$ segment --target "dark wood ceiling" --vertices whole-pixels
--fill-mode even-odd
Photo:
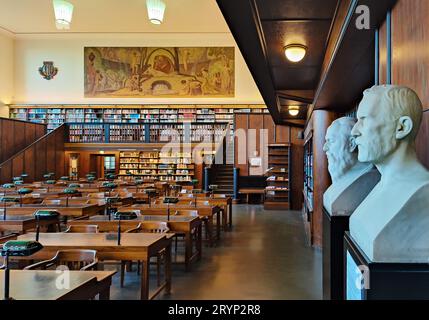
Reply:
[[[244,0],[216,0],[242,53],[268,108],[276,123],[304,124],[310,104],[317,104],[315,108],[331,108],[334,97],[341,100],[340,106],[344,109],[361,88],[371,83],[374,75],[374,69],[370,62],[374,60],[374,31],[389,8],[397,1],[395,0]],[[371,10],[371,29],[360,33],[351,22],[355,8],[360,4],[368,5]],[[308,48],[306,57],[298,64],[287,61],[283,50],[284,46],[293,43],[303,44]],[[288,105],[299,105],[301,110],[298,116],[292,118],[287,111]],[[353,43],[349,40],[355,40],[360,47],[355,49],[358,55],[353,53]],[[353,88],[345,87],[348,79],[352,80]],[[362,68],[359,76],[355,77],[356,68]],[[340,96],[342,92],[347,92],[347,97]],[[354,72],[347,71],[349,66]],[[341,46],[344,39],[346,46]],[[347,66],[347,61],[353,62]],[[331,89],[325,91],[325,86]]]

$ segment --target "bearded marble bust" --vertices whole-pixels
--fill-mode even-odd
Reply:
[[[350,234],[370,260],[377,262],[429,262],[429,173],[417,159],[415,141],[422,119],[422,104],[416,93],[407,87],[388,85],[374,87],[365,91],[357,113],[358,120],[352,131],[358,147],[358,159],[363,162],[369,162],[375,165],[381,174],[380,181],[355,211],[350,219]]]
[[[328,170],[332,180],[332,184],[326,191],[323,198],[325,209],[332,215],[350,215],[368,194],[381,178],[379,174],[372,164],[358,162],[357,148],[354,137],[351,135],[351,131],[357,120],[350,117],[343,117],[334,121],[328,129],[325,138],[325,143],[323,149],[328,157]]]

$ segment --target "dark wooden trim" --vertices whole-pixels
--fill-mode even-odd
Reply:
[[[293,95],[291,95],[283,93],[277,93],[277,96],[282,99],[284,99],[291,100],[308,104],[310,104],[314,101],[311,99],[310,99]]]
[[[375,30],[375,47],[374,45],[375,50],[375,54],[374,73],[375,71],[374,79],[374,83],[375,85],[379,85],[380,83],[379,66],[380,68],[380,52],[379,33],[379,29]]]
[[[286,18],[264,18],[259,20],[261,20],[261,22],[285,22],[302,23],[318,21],[331,21],[331,18]]]
[[[387,84],[392,84],[392,18],[390,9],[387,13],[386,18],[386,22],[387,50],[387,57],[386,70],[387,74],[386,75],[386,80]]]

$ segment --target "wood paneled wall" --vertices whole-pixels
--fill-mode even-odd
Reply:
[[[4,118],[0,118],[0,164],[7,160],[14,155],[41,137],[46,134],[47,130],[46,125],[10,119]]]
[[[399,0],[391,12],[391,26],[392,34],[391,38],[392,52],[392,60],[391,64],[392,74],[392,84],[403,85],[407,86],[416,91],[422,101],[424,110],[424,115],[422,125],[417,140],[417,151],[420,159],[429,170],[429,150],[427,143],[429,136],[429,43],[429,0]],[[384,59],[386,60],[387,51],[386,49],[388,40],[384,31],[380,33],[380,62]],[[384,80],[379,83],[386,84],[386,66],[380,63],[380,78]],[[385,30],[386,22],[381,26],[380,30]]]
[[[290,176],[291,186],[291,209],[298,210],[302,209],[303,197],[302,193],[303,185],[303,140],[298,138],[298,133],[303,130],[301,129],[284,125],[276,125],[273,120],[270,114],[235,114],[235,127],[236,133],[234,147],[234,166],[240,169],[240,176],[262,175],[259,169],[255,170],[249,166],[248,159],[254,156],[254,152],[257,151],[259,156],[264,152],[261,148],[264,142],[260,139],[263,138],[267,144],[282,143],[290,143],[292,156],[290,166],[291,172]],[[261,132],[266,132],[266,137],[261,136]],[[255,132],[250,133],[249,129],[255,129]],[[240,158],[245,161],[239,161]]]
[[[28,181],[39,181],[43,179],[43,175],[48,172],[55,172],[57,178],[65,174],[64,148],[65,136],[66,131],[64,126],[61,126],[28,146],[23,150],[5,162],[0,165],[0,183],[4,183],[11,182],[14,176],[18,176],[24,173],[28,174]]]

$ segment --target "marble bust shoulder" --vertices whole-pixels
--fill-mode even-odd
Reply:
[[[380,175],[373,165],[369,163],[362,163],[358,161],[357,149],[354,137],[351,135],[351,131],[357,120],[350,117],[343,117],[334,121],[328,129],[325,138],[325,143],[323,149],[328,157],[328,169],[332,180],[332,184],[326,191],[323,196],[324,207],[330,215],[350,215],[363,200],[377,183],[380,179]]]
[[[358,159],[363,162],[369,162],[375,165],[381,174],[381,180],[355,211],[350,220],[350,234],[368,257],[375,262],[429,262],[429,173],[417,159],[415,141],[422,119],[422,105],[420,99],[414,91],[406,87],[389,85],[374,87],[365,91],[357,113],[358,121],[352,131],[358,147]]]

